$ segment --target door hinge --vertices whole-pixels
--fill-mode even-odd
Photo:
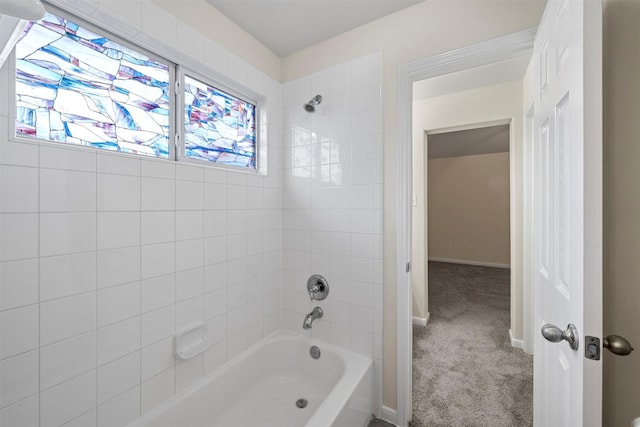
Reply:
[[[410,267],[410,262],[407,262],[406,265],[406,271],[407,273],[410,272],[411,266]]]

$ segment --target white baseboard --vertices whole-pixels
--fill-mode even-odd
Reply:
[[[513,336],[511,329],[509,329],[509,334],[510,342],[512,347],[522,349],[524,350],[524,341],[522,340],[515,339]]]
[[[393,409],[387,407],[383,405],[382,408],[382,412],[381,417],[383,420],[388,422],[394,425],[394,426],[397,425],[397,411]]]
[[[425,326],[427,325],[430,318],[430,314],[428,313],[427,313],[425,318],[422,318],[414,316],[412,317],[412,321],[414,325]]]
[[[442,262],[449,263],[462,264],[469,265],[490,267],[499,268],[509,269],[511,265],[507,264],[493,263],[478,261],[473,261],[453,259],[434,257],[428,257],[428,261]]]

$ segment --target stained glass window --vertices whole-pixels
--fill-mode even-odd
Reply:
[[[221,164],[256,169],[256,105],[189,76],[184,77],[184,126],[185,156],[192,159],[198,159]]]
[[[170,112],[170,86],[171,75],[169,66],[129,48],[62,17],[47,13],[41,21],[29,22],[16,46],[16,136],[91,146],[97,148],[169,158]]]

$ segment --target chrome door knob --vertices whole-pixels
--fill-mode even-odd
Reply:
[[[607,349],[614,354],[619,355],[625,356],[631,353],[634,349],[629,342],[624,338],[620,336],[616,335],[609,335],[603,339],[603,347]]]
[[[541,328],[541,332],[544,338],[551,342],[557,343],[564,340],[568,342],[572,350],[577,350],[579,346],[579,341],[577,328],[573,324],[569,324],[566,330],[562,330],[556,326],[551,324],[546,324]]]

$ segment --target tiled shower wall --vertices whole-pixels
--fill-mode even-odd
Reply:
[[[152,409],[281,325],[301,333],[302,318],[313,308],[304,289],[310,273],[325,274],[332,288],[327,300],[316,303],[325,309],[325,317],[313,325],[312,336],[374,357],[376,412],[380,408],[382,344],[382,185],[381,57],[377,53],[284,85],[284,101],[282,86],[146,0],[129,3],[126,16],[109,7],[110,1],[55,0],[84,18],[111,25],[113,31],[166,55],[186,59],[199,72],[198,62],[266,97],[267,121],[262,123],[267,136],[268,176],[260,176],[53,144],[33,144],[8,141],[9,102],[0,102],[0,399],[0,425],[36,425],[120,426]],[[173,353],[173,333],[197,321],[207,322],[212,349],[188,362],[176,362]],[[303,112],[302,104],[319,92],[325,98],[314,115]],[[0,92],[7,93],[9,74],[6,66],[0,72]]]
[[[283,266],[284,270],[283,313],[284,326],[301,333],[303,318],[316,304],[324,310],[323,318],[314,322],[310,334],[314,337],[374,358],[375,375],[374,406],[378,412],[381,407],[382,332],[382,145],[381,54],[374,54],[284,84],[285,140],[283,219],[284,235]],[[306,281],[311,274],[323,274],[329,282],[330,290],[327,300],[311,302],[306,290]],[[319,93],[324,98],[313,115],[304,111],[301,105]]]
[[[9,96],[0,99],[0,412],[0,426],[95,425],[113,427],[124,425],[174,395],[269,333],[281,327],[282,187],[282,112],[281,85],[213,43],[145,0],[127,6],[127,19],[161,22],[162,31],[145,31],[145,22],[130,22],[148,37],[166,37],[158,44],[186,52],[219,72],[240,79],[240,83],[267,97],[267,121],[262,121],[267,136],[268,176],[262,176],[49,143],[24,143],[9,141]],[[173,343],[175,332],[198,321],[206,321],[212,349],[188,362],[175,361]],[[98,2],[83,2],[84,9],[71,9],[105,23],[105,9],[96,9]],[[0,92],[6,95],[10,74],[4,66]]]

